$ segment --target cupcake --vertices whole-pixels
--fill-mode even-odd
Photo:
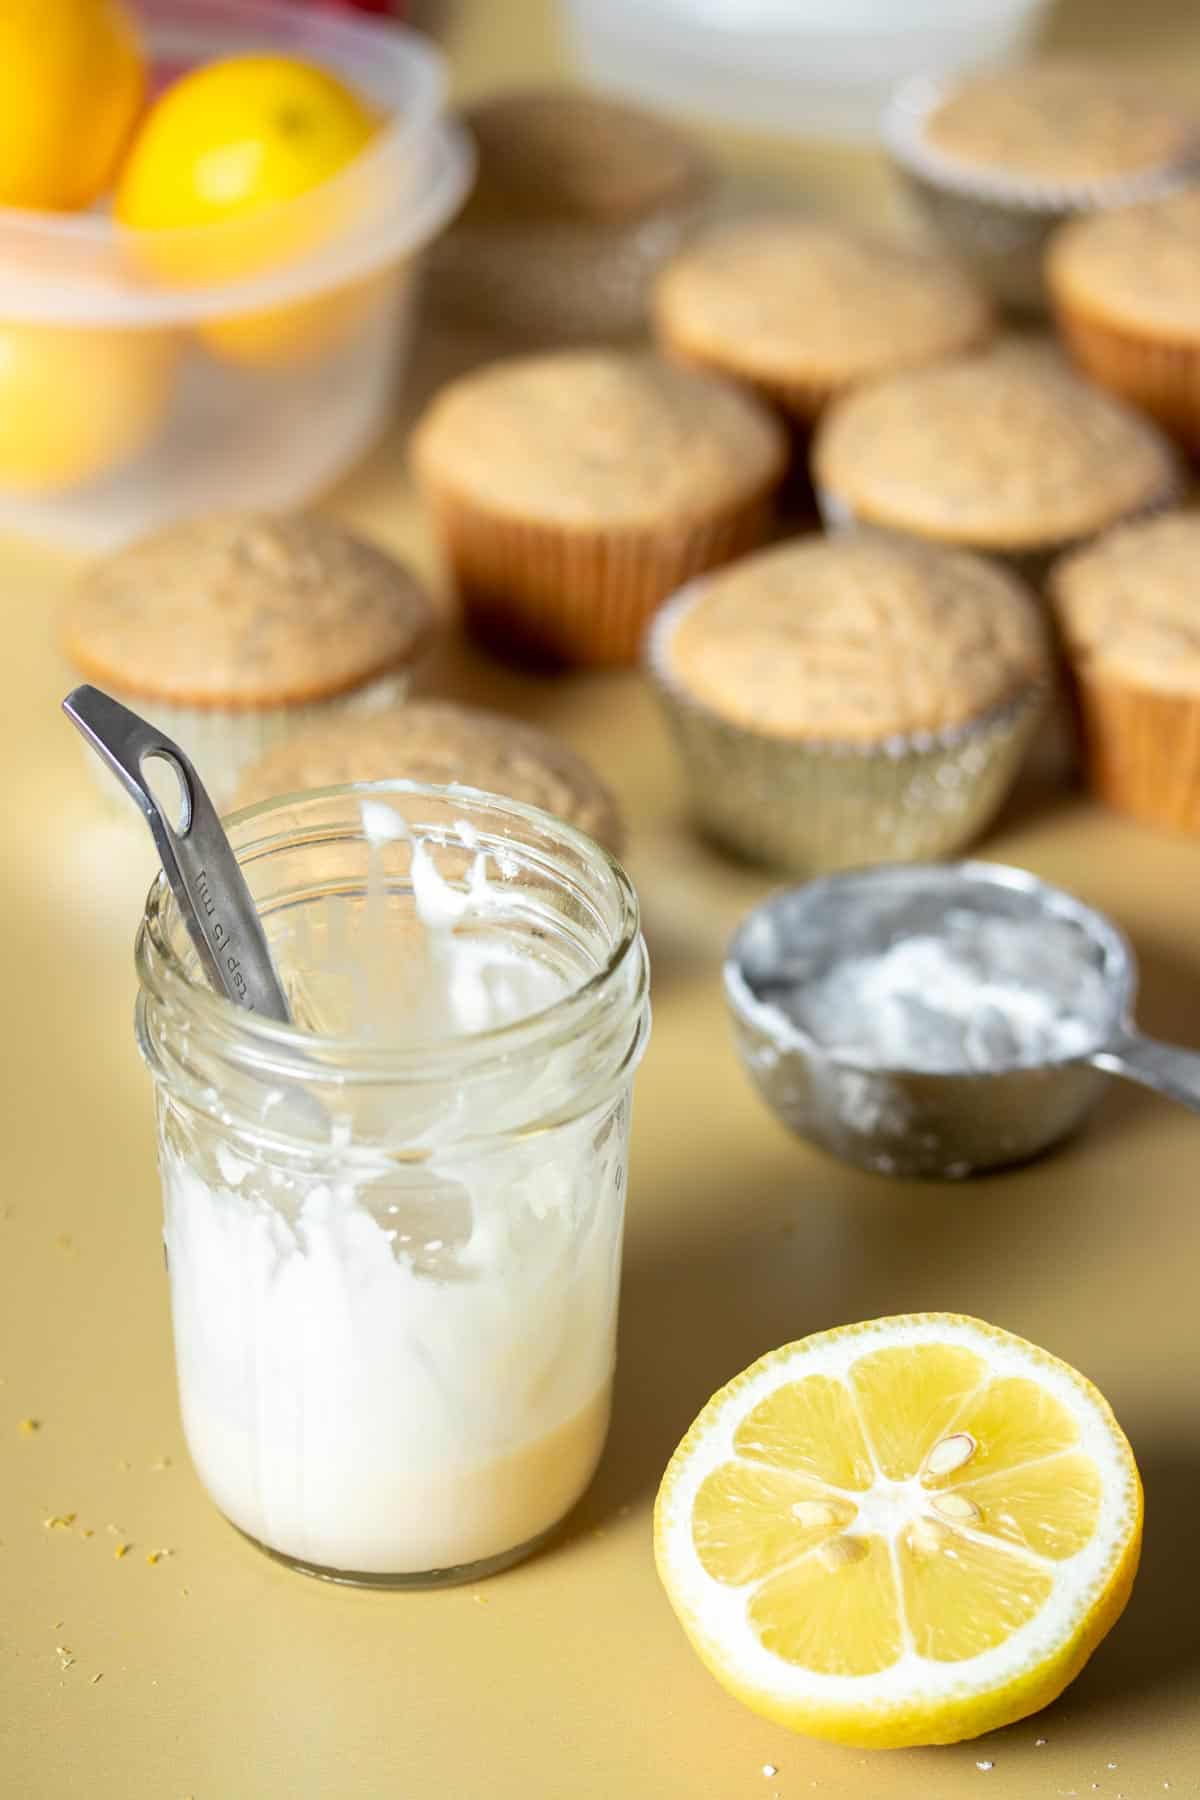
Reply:
[[[463,377],[442,391],[417,427],[413,442],[415,471],[458,584],[468,621],[493,647],[561,662],[598,665],[628,663],[636,659],[646,622],[659,603],[689,578],[756,546],[768,526],[772,495],[786,468],[784,431],[760,403],[713,376],[673,367],[644,352],[574,351],[502,362]]]
[[[1196,573],[1200,563],[1200,515],[1170,513],[1122,528],[1059,563],[1051,575],[1051,595],[1078,689],[1088,770],[1097,794],[1113,807],[1147,823],[1200,834],[1200,599]]]
[[[440,701],[416,701],[367,716],[347,715],[309,728],[276,747],[243,773],[233,804],[243,806],[290,793],[349,783],[400,778],[438,785],[461,784],[541,808],[592,836],[616,855],[621,851],[625,830],[613,794],[583,759],[548,733],[493,712]]]
[[[903,373],[855,391],[831,407],[818,429],[813,456],[814,480],[823,514],[830,525],[867,524],[1001,557],[1032,579],[1040,579],[1054,554],[1129,517],[1168,503],[1179,491],[1180,477],[1174,453],[1154,426],[1076,375],[1058,351],[1040,341],[1013,338],[982,353]]]
[[[1158,200],[1069,225],[1054,237],[1047,258],[1047,280],[1060,331],[1074,357],[1094,379],[1156,418],[1194,452],[1200,449],[1200,185]]]
[[[713,837],[747,857],[805,874],[854,864],[934,858],[955,852],[983,829],[1008,793],[1037,721],[1049,667],[1046,633],[1037,603],[1014,576],[972,555],[867,534],[793,540],[692,584],[661,611],[652,628],[647,658],[683,759],[694,812]]]
[[[128,704],[182,745],[219,806],[231,795],[243,767],[298,728],[346,709],[368,710],[392,703],[406,691],[413,666],[432,635],[434,608],[411,574],[384,552],[320,518],[228,515],[184,521],[122,549],[91,567],[73,589],[61,621],[61,646],[76,673]]]
[[[1164,93],[1160,83],[1103,64],[1049,59],[1041,62],[965,76],[918,78],[899,89],[884,118],[884,136],[894,160],[947,245],[965,257],[1003,302],[1020,310],[1041,310],[1045,303],[1041,261],[1049,233],[1066,218],[1119,206],[1167,191],[1200,165],[1200,121],[1194,109]]]
[[[987,341],[994,328],[991,307],[967,276],[947,260],[816,218],[771,216],[719,226],[704,235],[666,269],[654,289],[654,319],[661,342],[675,356],[744,382],[806,426],[811,423],[830,399],[862,380],[958,353]]]
[[[436,313],[543,345],[629,336],[644,327],[650,282],[658,268],[678,249],[706,211],[713,184],[708,163],[686,134],[643,110],[577,90],[554,88],[501,93],[467,110],[464,117],[477,143],[478,169],[475,187],[462,213],[431,254],[428,293]]]

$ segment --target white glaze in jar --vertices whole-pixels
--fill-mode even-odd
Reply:
[[[253,810],[233,833],[301,1030],[250,1019],[196,984],[182,926],[161,887],[153,892],[139,944],[141,1040],[157,1082],[168,1257],[182,1410],[192,1459],[217,1504],[243,1531],[278,1554],[319,1573],[398,1584],[479,1573],[510,1560],[557,1522],[589,1482],[607,1431],[625,1185],[630,1083],[648,1029],[645,958],[629,883],[589,840],[531,810],[455,791],[380,784]]]

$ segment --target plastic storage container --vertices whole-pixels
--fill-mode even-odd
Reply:
[[[386,121],[366,149],[337,176],[294,201],[226,226],[142,234],[119,230],[102,207],[86,214],[46,214],[0,209],[0,527],[70,546],[101,548],[181,516],[230,506],[284,509],[336,478],[385,424],[405,350],[419,253],[452,215],[469,185],[473,157],[464,136],[445,119],[443,59],[412,31],[261,0],[139,0],[137,9],[159,80],[214,57],[267,48],[303,57],[329,67],[363,94]]]
[[[1025,49],[1049,0],[894,0],[565,0],[579,63],[598,85],[730,124],[800,136],[869,136],[894,83],[931,67],[949,70],[1003,58]]]

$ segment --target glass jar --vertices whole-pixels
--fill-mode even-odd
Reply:
[[[205,985],[181,917],[163,877],[152,887],[137,943],[139,1045],[155,1080],[167,1258],[183,1423],[193,1462],[216,1504],[244,1534],[291,1565],[328,1578],[371,1585],[420,1586],[481,1577],[529,1552],[588,1486],[608,1431],[633,1079],[649,1031],[648,970],[634,893],[622,869],[591,840],[534,809],[469,791],[391,782],[327,789],[239,813],[229,829],[301,1029],[240,1010]],[[438,997],[501,993],[514,960],[552,997],[530,1014],[449,1030]],[[429,932],[430,880],[441,930]]]

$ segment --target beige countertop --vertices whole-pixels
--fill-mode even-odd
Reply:
[[[552,725],[603,766],[633,816],[630,866],[642,896],[654,969],[655,1029],[638,1087],[616,1417],[604,1464],[586,1500],[544,1554],[481,1587],[412,1596],[338,1590],[292,1575],[255,1551],[221,1521],[191,1472],[178,1428],[148,1082],[133,1045],[131,940],[153,859],[134,828],[105,821],[57,703],[68,682],[48,644],[48,620],[68,567],[53,556],[7,543],[0,551],[7,633],[0,851],[0,985],[7,1017],[0,1268],[0,1791],[14,1800],[618,1800],[1026,1800],[1200,1795],[1200,1226],[1200,1124],[1147,1094],[1115,1086],[1087,1133],[1052,1158],[1018,1173],[955,1187],[904,1185],[856,1174],[791,1140],[769,1117],[736,1068],[716,973],[725,937],[771,879],[718,858],[688,830],[676,766],[649,697],[636,676],[533,682],[451,648],[436,683]],[[970,1311],[1028,1336],[1084,1369],[1113,1401],[1146,1474],[1147,1532],[1144,1567],[1128,1614],[1068,1695],[1049,1712],[975,1746],[869,1756],[785,1736],[724,1697],[688,1650],[654,1578],[649,1510],[668,1453],[710,1391],[766,1348],[838,1322],[922,1307]],[[1111,910],[1132,935],[1144,966],[1142,1017],[1152,1031],[1200,1045],[1200,845],[1149,834],[1068,795],[1022,794],[985,845]],[[450,32],[463,92],[544,70],[555,58],[546,5],[462,0]],[[1200,69],[1200,18],[1189,3],[1074,0],[1057,18],[1056,37]],[[726,143],[740,176],[878,211],[887,187],[871,156]],[[332,509],[432,565],[403,473],[402,428],[330,502]],[[428,342],[420,353],[425,386],[459,353]],[[69,1530],[42,1524],[74,1512]]]

